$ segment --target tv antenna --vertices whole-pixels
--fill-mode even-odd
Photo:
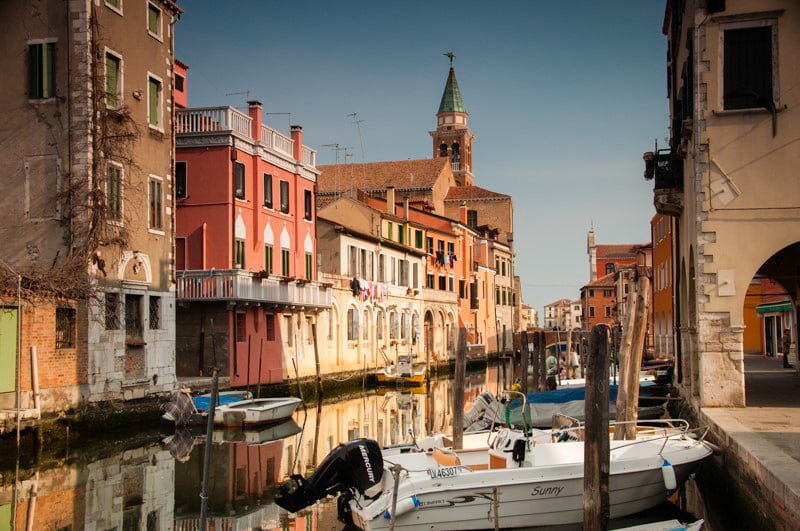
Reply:
[[[359,138],[362,157],[362,162],[365,162],[365,156],[363,139],[361,131],[360,124],[365,122],[365,120],[361,120],[357,118],[357,112],[354,112],[347,115],[347,117],[353,119],[352,124],[356,125],[358,133]]]
[[[250,95],[251,91],[247,88],[246,90],[234,92],[226,93],[225,96],[228,97],[234,96],[245,95],[246,97],[246,101],[250,101]]]
[[[324,147],[331,148],[335,153],[335,160],[336,168],[333,173],[334,175],[334,192],[338,195],[339,190],[338,185],[339,157],[339,153],[343,150],[347,155],[347,150],[353,147],[340,147],[340,143],[330,143],[321,145],[320,147]]]

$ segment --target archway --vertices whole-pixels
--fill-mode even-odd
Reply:
[[[431,311],[427,310],[424,317],[424,327],[425,341],[424,345],[425,351],[426,362],[430,361],[430,357],[434,350],[434,328],[433,315]]]
[[[770,256],[757,270],[743,301],[743,321],[746,325],[742,340],[743,346],[751,338],[745,337],[754,331],[747,329],[755,327],[760,337],[760,352],[744,352],[745,388],[745,402],[748,407],[800,407],[800,398],[795,390],[798,343],[798,300],[800,293],[800,242],[795,242]]]

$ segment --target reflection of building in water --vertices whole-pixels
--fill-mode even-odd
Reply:
[[[323,404],[319,409],[310,408],[305,412],[298,410],[295,414],[296,423],[304,426],[303,432],[293,437],[284,440],[284,449],[280,469],[280,476],[285,477],[292,473],[306,473],[314,468],[339,443],[363,437],[374,439],[383,447],[411,441],[410,431],[417,435],[452,431],[452,380],[431,380],[428,394],[397,390],[389,391],[382,395],[372,394],[339,402]],[[470,407],[472,400],[485,389],[486,373],[475,373],[467,376],[465,391],[465,407]]]
[[[216,529],[253,529],[278,527],[279,508],[271,502],[273,486],[278,480],[279,462],[284,441],[278,440],[260,444],[248,444],[243,441],[214,444],[212,448],[212,468],[209,485],[209,501],[208,514]],[[175,531],[185,531],[199,529],[200,504],[199,489],[202,481],[203,445],[200,440],[198,445],[184,462],[178,462],[175,467]]]
[[[0,488],[0,529],[145,529],[150,530],[169,529],[173,520],[174,461],[169,453],[154,445],[125,451],[110,458],[94,461],[81,469],[61,467],[37,472],[17,483],[16,494],[13,482]]]

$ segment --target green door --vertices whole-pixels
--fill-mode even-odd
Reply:
[[[12,504],[7,504],[0,506],[0,531],[6,531],[12,529]]]
[[[12,392],[15,391],[16,375],[17,346],[17,310],[13,308],[0,308],[0,393]]]

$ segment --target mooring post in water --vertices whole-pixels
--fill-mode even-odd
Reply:
[[[314,354],[315,358],[315,362],[317,393],[317,400],[320,401],[322,400],[322,390],[321,369],[319,353],[318,349],[317,336],[317,327],[316,323],[312,323],[312,331]]]
[[[523,331],[520,334],[520,354],[521,378],[520,382],[521,386],[521,392],[527,396],[528,392],[529,369],[530,363],[527,332]]]
[[[546,333],[540,330],[539,335],[538,349],[539,365],[539,388],[543,391],[547,389],[546,355]]]
[[[461,449],[463,444],[464,418],[464,399],[465,379],[466,357],[467,353],[466,342],[466,330],[460,327],[459,334],[458,347],[456,353],[453,389],[453,449]]]
[[[587,362],[587,375],[585,389],[584,483],[583,506],[583,531],[599,531],[608,529],[609,511],[609,428],[609,357],[607,328],[603,325],[597,325],[592,329],[590,350]]]
[[[206,438],[204,452],[204,458],[202,484],[200,497],[201,497],[200,531],[205,531],[206,527],[206,520],[208,505],[208,484],[211,471],[211,461],[214,418],[215,410],[218,397],[218,377],[219,369],[215,366],[213,370],[211,395],[207,415]]]
[[[258,370],[257,385],[257,389],[256,398],[260,398],[260,393],[262,373],[263,344],[264,338],[260,338],[259,353]]]

